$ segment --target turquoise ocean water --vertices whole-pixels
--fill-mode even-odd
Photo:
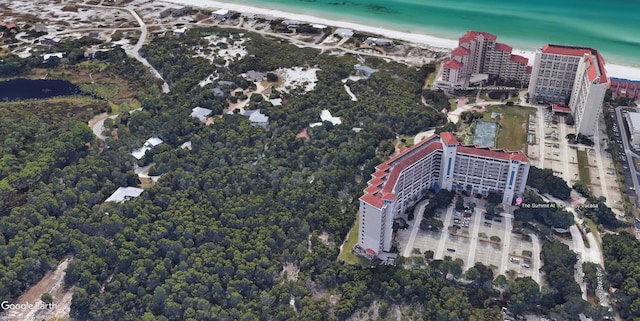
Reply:
[[[640,0],[436,0],[240,0],[234,1],[222,0],[222,1],[305,14],[337,20],[353,22],[405,32],[427,34],[455,40],[468,30],[486,31],[498,35],[498,40],[519,49],[534,50],[547,43],[592,47],[600,51],[607,62],[640,67]]]

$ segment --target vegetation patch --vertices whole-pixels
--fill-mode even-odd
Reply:
[[[119,104],[117,104],[110,102],[109,105],[111,109],[111,113],[114,114],[118,114],[140,108],[141,104],[137,99],[133,98],[125,101]]]
[[[110,83],[90,83],[86,84],[80,84],[79,86],[82,91],[100,98],[105,99],[110,99],[116,96],[119,92],[119,88],[116,84]]]
[[[505,148],[509,150],[525,150],[527,140],[526,123],[528,120],[528,116],[535,114],[536,110],[530,107],[499,105],[501,106],[489,106],[487,111],[501,113],[502,115],[499,122],[500,128],[496,144],[496,148]],[[484,120],[490,121],[491,113],[484,113]]]
[[[359,222],[356,217],[354,224],[349,233],[345,242],[342,247],[342,251],[340,253],[338,257],[338,261],[343,261],[349,264],[356,265],[367,266],[368,262],[363,258],[352,253],[352,249],[356,244],[358,240],[358,232]]]
[[[590,176],[588,157],[587,152],[583,150],[577,150],[577,158],[578,164],[579,178],[582,183],[586,185],[588,185],[591,183]]]

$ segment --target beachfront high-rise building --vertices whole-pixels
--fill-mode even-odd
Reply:
[[[535,101],[553,102],[567,102],[575,119],[576,131],[581,134],[589,136],[594,134],[597,122],[608,84],[606,73],[604,66],[604,60],[597,50],[589,48],[555,45],[548,44],[535,52],[534,64],[528,91],[530,98]]]
[[[503,195],[503,203],[512,204],[514,198],[523,195],[531,163],[522,151],[513,152],[505,150],[461,145],[451,132],[444,132],[439,135],[433,135],[377,166],[360,200],[359,217],[359,246],[370,254],[378,254],[390,250],[393,237],[393,220],[405,211],[410,204],[419,198],[429,189],[445,189],[455,191],[465,191],[486,196],[492,191]]]
[[[443,64],[441,79],[439,79],[439,85],[444,88],[458,87],[465,87],[474,82],[472,75],[487,75],[490,77],[496,77],[503,81],[526,85],[529,81],[531,69],[527,67],[528,59],[522,56],[512,54],[512,47],[501,43],[496,42],[497,36],[485,32],[469,31],[459,39],[459,46],[452,50],[450,58],[446,60]],[[485,79],[489,77],[479,77],[476,79]]]

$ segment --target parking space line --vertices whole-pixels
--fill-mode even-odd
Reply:
[[[503,215],[503,219],[505,224],[504,229],[504,235],[502,251],[501,250],[502,257],[500,269],[500,274],[505,274],[506,270],[509,260],[510,249],[512,224],[512,216]],[[506,248],[506,253],[504,252]]]
[[[467,262],[467,269],[468,269],[474,266],[475,257],[477,244],[478,242],[478,238],[477,234],[479,229],[480,221],[482,214],[474,209],[470,226],[472,227],[470,234],[470,238],[469,253]]]
[[[403,256],[408,257],[410,256],[417,233],[418,232],[420,223],[422,220],[424,209],[429,202],[430,201],[425,201],[420,203],[415,207],[414,214],[416,214],[416,210],[418,214],[413,216],[415,217],[412,228]]]
[[[443,221],[444,224],[442,232],[440,236],[440,241],[439,239],[437,250],[434,256],[434,258],[438,259],[442,259],[444,254],[444,250],[447,236],[448,236],[448,228],[451,224],[452,217],[453,215],[453,210],[454,210],[453,206],[449,206],[446,213],[445,217]]]

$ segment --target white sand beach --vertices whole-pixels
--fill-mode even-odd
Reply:
[[[320,24],[342,28],[345,28],[378,35],[387,38],[401,40],[435,49],[442,49],[449,50],[455,48],[458,44],[457,40],[445,39],[428,35],[420,34],[408,33],[343,21],[326,19],[313,16],[250,6],[210,0],[164,0],[167,2],[203,8],[214,9],[224,9],[242,13],[276,17],[307,22],[314,24]],[[606,64],[607,76],[612,77],[640,80],[640,68],[613,64]],[[528,57],[531,65],[533,61],[534,52],[514,49],[513,53]]]

